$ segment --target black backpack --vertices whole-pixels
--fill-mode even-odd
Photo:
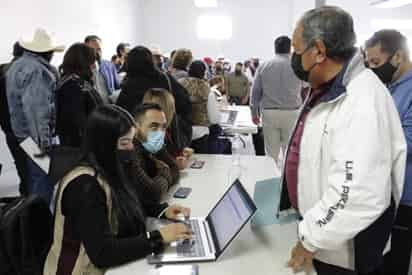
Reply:
[[[4,198],[0,198],[0,275],[41,275],[43,272],[43,266],[52,242],[53,234],[53,218],[50,210],[46,202],[38,196],[30,196],[28,197]]]

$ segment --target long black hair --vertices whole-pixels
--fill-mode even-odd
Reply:
[[[132,116],[126,111],[119,106],[111,105],[104,105],[98,107],[89,117],[86,127],[82,150],[82,161],[96,169],[96,172],[106,179],[111,189],[112,200],[113,204],[113,212],[116,216],[118,224],[118,236],[126,236],[141,231],[144,224],[144,214],[138,196],[131,189],[130,183],[119,158],[117,145],[119,138],[125,135],[134,127],[135,123]]]
[[[93,72],[92,71],[91,66],[96,62],[97,58],[94,50],[83,43],[74,43],[68,50],[65,54],[62,65],[60,67],[60,72],[63,76],[71,74],[75,74],[83,79],[87,80],[91,80],[93,76]]]
[[[161,73],[156,67],[153,61],[153,56],[151,52],[148,48],[141,46],[137,46],[131,50],[128,54],[125,65],[127,77],[134,77],[143,75],[151,77],[161,77]]]

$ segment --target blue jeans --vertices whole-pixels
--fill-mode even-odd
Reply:
[[[52,185],[49,181],[48,176],[30,157],[27,158],[28,180],[29,194],[36,194],[42,198],[46,201],[48,205],[50,205],[53,194],[54,189]]]

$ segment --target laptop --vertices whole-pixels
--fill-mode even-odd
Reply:
[[[170,244],[161,254],[149,255],[147,258],[149,264],[175,263],[216,261],[239,233],[244,226],[254,214],[257,209],[255,204],[239,180],[236,180],[228,189],[219,201],[209,213],[206,218],[192,218],[188,221],[193,232],[192,239],[188,240],[180,241]]]
[[[238,115],[238,111],[234,110],[226,110],[221,112],[221,122],[220,124],[224,126],[226,125],[229,126],[233,126],[235,123]]]

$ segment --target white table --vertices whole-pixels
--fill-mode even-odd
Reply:
[[[258,130],[257,125],[254,124],[252,120],[252,116],[251,111],[249,106],[233,106],[229,105],[224,107],[223,111],[238,111],[238,114],[235,122],[233,126],[222,125],[222,127],[226,133],[233,134],[235,133],[240,134],[254,134],[258,132]],[[228,115],[228,113],[222,112],[222,121],[227,121]]]
[[[230,245],[217,262],[199,263],[199,274],[204,275],[229,275],[233,274],[250,275],[288,275],[294,273],[286,265],[292,247],[296,242],[296,224],[264,226],[256,229],[247,224],[242,231]],[[171,199],[171,201],[191,207],[193,216],[205,216],[227,189],[229,185],[229,169],[231,165],[231,156],[215,155],[196,155],[195,159],[207,161],[202,170],[189,169],[183,177],[179,186],[192,187],[192,192],[188,198],[183,200]],[[267,157],[241,156],[242,173],[241,180],[247,191],[253,196],[255,182],[262,180],[279,176],[279,172],[275,170],[276,165],[272,159]],[[153,268],[145,259],[110,270],[105,274],[109,275],[148,274],[149,270]]]

